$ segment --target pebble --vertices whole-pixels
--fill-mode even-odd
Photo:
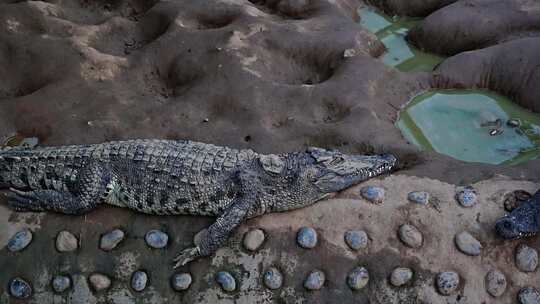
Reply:
[[[13,252],[20,251],[27,247],[30,243],[32,240],[32,234],[30,230],[26,229],[16,232],[13,237],[8,241],[7,247],[9,251]]]
[[[28,282],[27,282],[23,279],[19,277],[16,277],[11,280],[9,284],[9,291],[12,296],[19,299],[26,299],[30,297],[32,293],[32,288]]]
[[[356,267],[348,274],[347,279],[347,283],[350,288],[354,290],[359,290],[363,288],[368,284],[369,280],[369,275],[368,270],[364,267]]]
[[[148,277],[147,273],[141,270],[139,270],[134,272],[131,278],[131,285],[132,289],[138,292],[142,291],[146,288],[148,281]]]
[[[224,271],[221,271],[217,273],[216,277],[216,281],[220,284],[221,288],[225,291],[231,292],[235,290],[236,288],[236,281],[234,277],[228,272]]]
[[[520,126],[521,125],[521,121],[518,119],[510,119],[507,121],[507,125],[510,127],[515,128]]]
[[[464,253],[468,255],[475,256],[480,255],[482,247],[481,243],[473,236],[469,233],[465,231],[463,231],[455,236],[455,242],[459,250]]]
[[[255,251],[260,248],[260,247],[263,243],[265,240],[265,234],[263,230],[259,229],[255,229],[248,231],[244,236],[243,240],[243,244],[246,249],[250,251]]]
[[[145,236],[145,240],[148,245],[149,246],[153,248],[160,249],[166,247],[168,242],[168,235],[165,233],[159,230],[152,230],[147,232]]]
[[[427,205],[428,204],[430,199],[430,195],[428,192],[422,191],[412,191],[414,192],[410,192],[407,197],[409,201],[415,203],[423,205]]]
[[[124,240],[125,236],[125,234],[122,230],[118,229],[115,229],[103,235],[102,236],[100,240],[100,249],[104,250],[105,251],[109,251],[115,248],[120,242]]]
[[[534,272],[538,265],[538,251],[535,249],[524,244],[522,244],[517,247],[515,259],[516,265],[518,269],[524,272]]]
[[[365,186],[367,187],[363,187],[360,191],[361,196],[367,200],[371,202],[376,204],[380,204],[384,201],[385,195],[385,191],[383,188],[374,186]]]
[[[344,236],[345,241],[348,246],[352,249],[354,250],[358,250],[364,248],[366,248],[368,244],[368,236],[366,232],[361,230],[355,230],[351,231],[347,231]]]
[[[192,283],[192,277],[190,273],[179,273],[172,276],[171,280],[171,284],[174,290],[177,291],[184,291],[188,289]]]
[[[281,288],[283,283],[283,277],[281,273],[278,269],[274,267],[270,267],[263,275],[263,279],[264,285],[270,289],[275,290]]]
[[[109,288],[111,284],[111,281],[106,275],[98,273],[93,273],[95,274],[90,275],[89,280],[90,284],[94,290],[98,292],[99,291],[104,290]]]
[[[57,293],[61,293],[70,288],[71,284],[71,280],[69,276],[59,275],[53,278],[52,282],[52,286],[53,290]]]
[[[304,283],[304,287],[309,290],[320,290],[324,284],[326,279],[325,276],[324,272],[323,272],[319,270],[313,270],[307,277]]]
[[[467,187],[457,193],[456,196],[457,201],[464,207],[470,207],[474,206],[477,202],[477,194],[475,189],[471,187]]]
[[[71,232],[67,231],[62,231],[58,233],[56,240],[56,247],[59,252],[70,252],[76,250],[78,247],[78,240]]]
[[[523,287],[518,293],[518,299],[520,304],[540,304],[540,293],[538,290],[533,287]]]
[[[318,237],[317,238],[317,233],[314,228],[308,227],[302,227],[297,233],[297,243],[302,247],[307,249],[311,249],[315,247],[317,243]]]
[[[411,280],[413,276],[413,272],[410,268],[398,267],[393,270],[390,277],[390,283],[394,286],[398,287],[402,286],[406,284]]]
[[[487,273],[487,274],[485,278],[486,289],[489,294],[494,297],[498,297],[502,295],[505,291],[507,286],[507,283],[505,275],[501,272],[497,270],[492,270]]]
[[[459,284],[459,276],[457,273],[450,271],[446,272],[439,273],[436,280],[437,288],[440,294],[445,295],[449,295],[451,294],[458,288]]]
[[[26,148],[35,148],[39,143],[39,139],[36,137],[27,137],[29,138],[24,138],[20,143],[19,145]]]
[[[401,241],[406,245],[412,248],[419,248],[422,246],[423,242],[423,237],[421,233],[415,226],[407,224],[404,224],[400,226],[398,234]]]

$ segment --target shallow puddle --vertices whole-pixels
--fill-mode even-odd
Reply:
[[[378,11],[373,8],[363,7],[358,10],[361,19],[360,24],[375,34],[388,50],[382,56],[383,62],[400,70],[405,72],[420,71],[432,71],[435,66],[445,59],[439,56],[423,52],[411,46],[406,42],[405,37],[408,31],[421,20],[417,18],[403,17],[397,17],[391,18]]]
[[[397,125],[408,141],[426,150],[432,150],[464,161],[497,164],[512,164],[522,162],[540,157],[540,114],[535,114],[520,107],[506,98],[492,92],[475,90],[441,90],[427,92],[417,96],[401,111]]]

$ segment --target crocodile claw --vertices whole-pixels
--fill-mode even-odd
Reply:
[[[198,247],[193,247],[191,248],[187,248],[181,251],[181,252],[174,260],[175,264],[173,268],[175,269],[187,264],[188,263],[194,260],[199,257],[200,257],[200,251]]]

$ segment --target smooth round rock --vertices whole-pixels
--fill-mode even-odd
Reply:
[[[266,287],[270,289],[275,290],[281,288],[283,283],[283,276],[280,271],[276,268],[274,267],[270,267],[263,275],[263,282]]]
[[[243,244],[246,249],[250,251],[255,251],[260,248],[260,247],[263,243],[265,240],[265,234],[263,230],[259,229],[254,229],[245,233],[243,240]]]
[[[356,267],[348,274],[347,279],[347,283],[350,288],[354,290],[358,290],[362,289],[368,284],[369,280],[369,274],[368,270],[364,267]]]
[[[145,236],[145,240],[148,246],[149,246],[156,249],[161,249],[167,246],[168,242],[168,235],[165,233],[159,230],[152,230],[147,232]]]
[[[528,287],[522,288],[518,293],[518,300],[520,304],[540,304],[540,292],[536,289],[533,287]]]
[[[69,276],[59,275],[53,278],[52,282],[52,286],[53,290],[57,293],[61,293],[65,291],[70,288],[71,284],[71,280]]]
[[[515,258],[516,265],[518,269],[524,272],[534,272],[538,266],[538,251],[535,249],[524,244],[522,244],[517,247]]]
[[[359,250],[367,247],[368,243],[368,236],[366,232],[361,230],[353,230],[351,231],[347,231],[344,236],[345,242],[351,249],[355,250]]]
[[[325,282],[325,273],[319,270],[314,270],[309,274],[304,282],[304,287],[308,290],[320,290],[323,286]]]
[[[505,275],[501,272],[497,270],[490,270],[486,275],[485,280],[486,290],[490,295],[494,297],[498,297],[502,295],[505,291],[507,286],[507,281]]]
[[[142,291],[146,288],[148,281],[148,276],[146,272],[140,270],[133,272],[131,279],[131,285],[132,289],[138,292]]]
[[[78,247],[78,240],[71,232],[67,231],[62,231],[58,233],[56,240],[56,247],[59,252],[70,252],[76,250]]]
[[[414,248],[419,248],[422,246],[423,242],[423,238],[422,234],[415,226],[407,224],[402,224],[399,228],[398,234],[400,239],[403,243],[409,247]]]
[[[225,291],[231,292],[235,290],[236,288],[236,281],[234,277],[228,272],[224,271],[221,271],[217,273],[216,277],[216,281],[220,284],[221,288]]]
[[[93,273],[95,274],[90,275],[89,280],[90,284],[95,291],[100,291],[108,289],[111,285],[111,280],[106,275],[98,273]]]
[[[456,196],[457,201],[464,207],[468,208],[474,206],[477,202],[477,195],[476,190],[475,190],[471,187],[467,187],[457,193]]]
[[[409,268],[402,267],[398,267],[393,270],[390,277],[390,283],[394,286],[398,287],[402,286],[406,284],[412,279],[413,275],[413,271]]]
[[[192,283],[192,277],[190,273],[179,273],[174,275],[173,275],[171,279],[171,284],[174,290],[177,291],[183,291],[188,290]]]
[[[125,236],[125,234],[122,230],[118,229],[115,229],[101,236],[99,248],[105,251],[110,251],[114,249],[120,242],[124,240]]]
[[[297,237],[296,237],[298,245],[302,247],[302,248],[311,249],[315,247],[317,243],[318,240],[317,233],[314,228],[308,227],[302,227],[297,233]]]
[[[7,242],[7,247],[9,251],[14,252],[20,251],[27,247],[31,242],[32,240],[32,234],[30,230],[26,229],[19,231],[13,235],[11,239]]]
[[[481,243],[469,233],[465,231],[463,231],[455,236],[455,241],[456,245],[460,251],[468,255],[475,256],[480,255],[482,247]]]
[[[385,191],[383,188],[374,186],[365,186],[367,187],[363,187],[360,191],[361,196],[372,203],[379,204],[383,202],[385,198]]]
[[[428,204],[430,199],[430,195],[428,192],[424,191],[412,191],[414,192],[410,192],[407,197],[410,202],[422,205],[426,205]]]
[[[30,297],[32,293],[32,288],[30,284],[26,281],[19,277],[17,277],[10,280],[9,285],[9,291],[11,295],[12,296],[18,299],[26,299]]]
[[[521,121],[518,119],[509,119],[507,122],[507,126],[514,128],[519,127],[521,125]]]
[[[446,272],[439,273],[436,279],[437,290],[438,290],[440,294],[445,295],[449,295],[451,294],[458,288],[459,284],[459,276],[457,273],[450,271]]]

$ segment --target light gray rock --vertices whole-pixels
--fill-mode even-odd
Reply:
[[[326,278],[324,272],[323,272],[319,270],[314,270],[309,274],[304,282],[304,287],[308,290],[320,290],[323,286],[325,282]]]
[[[111,281],[109,277],[103,274],[99,273],[93,273],[95,274],[91,274],[89,278],[89,282],[94,291],[98,292],[104,290],[108,289],[111,285]]]
[[[265,234],[263,230],[259,229],[254,229],[245,233],[243,240],[243,244],[246,249],[250,251],[254,251],[258,250],[265,240]]]
[[[105,251],[110,251],[114,249],[119,243],[123,241],[125,237],[125,233],[121,230],[119,229],[115,229],[101,236],[99,248]]]
[[[283,277],[281,273],[278,269],[274,267],[270,267],[263,275],[263,281],[265,286],[270,289],[275,290],[281,288],[283,283]]]
[[[399,287],[404,285],[411,281],[411,280],[413,276],[413,271],[409,268],[402,267],[398,267],[393,270],[390,277],[390,283],[394,286]]]
[[[400,239],[403,243],[409,247],[414,248],[418,248],[422,247],[423,243],[423,236],[422,234],[415,226],[407,224],[402,224],[399,228],[398,234]]]
[[[414,192],[410,192],[407,197],[410,202],[422,205],[426,205],[428,204],[430,199],[430,195],[428,192],[424,191],[412,191]]]
[[[455,242],[458,249],[462,252],[468,255],[475,256],[480,255],[482,247],[481,243],[473,236],[469,233],[467,231],[463,231],[455,236]]]
[[[501,272],[497,270],[491,270],[486,274],[485,281],[486,289],[489,294],[494,297],[498,297],[502,295],[505,291],[507,286],[507,281],[505,275]]]
[[[234,277],[228,272],[224,271],[219,271],[216,276],[216,280],[220,285],[223,290],[229,292],[236,290],[236,281]]]
[[[68,252],[75,251],[78,247],[78,240],[71,232],[67,231],[62,231],[60,232],[59,232],[56,238],[56,247],[59,252]]]
[[[9,283],[9,293],[14,297],[18,299],[26,299],[30,297],[32,293],[32,288],[30,284],[26,281],[20,277],[16,277],[16,278],[11,279]]]
[[[450,271],[445,272],[439,273],[436,279],[437,290],[438,290],[440,294],[445,295],[449,295],[456,291],[459,285],[459,276],[456,272]]]
[[[315,247],[317,243],[318,239],[317,233],[314,228],[308,227],[302,227],[297,233],[297,242],[302,248],[311,249]]]
[[[347,283],[350,288],[354,290],[358,290],[362,289],[368,284],[369,280],[369,274],[368,270],[364,267],[356,267],[348,274],[347,279]]]
[[[361,196],[372,203],[379,204],[383,203],[385,198],[385,191],[383,188],[374,186],[365,186],[367,187],[363,187],[360,191]]]
[[[31,242],[33,237],[31,231],[27,229],[26,229],[19,231],[13,235],[7,244],[7,247],[9,251],[14,252],[20,251],[27,247]]]
[[[61,293],[65,291],[71,287],[71,278],[68,276],[62,275],[58,275],[53,278],[52,282],[52,286],[53,290],[57,293]]]
[[[171,279],[171,284],[174,290],[177,291],[183,291],[188,290],[192,283],[192,277],[190,273],[179,273],[174,275],[173,275]]]
[[[146,272],[141,270],[140,270],[133,272],[131,279],[131,285],[132,289],[138,292],[139,292],[143,291],[146,287],[148,282],[148,276]]]
[[[540,293],[536,288],[532,287],[526,287],[521,289],[518,293],[518,300],[520,304],[540,304]]]
[[[538,266],[538,251],[535,249],[524,244],[520,244],[517,248],[515,258],[516,265],[519,270],[525,272],[534,272]]]
[[[367,247],[368,243],[368,236],[366,232],[362,230],[350,230],[352,231],[347,231],[344,236],[345,241],[348,246],[352,249],[355,250],[359,250]]]
[[[145,238],[147,245],[153,248],[157,249],[161,249],[166,247],[168,243],[168,235],[165,233],[159,230],[151,230],[146,233]]]
[[[468,208],[474,206],[477,202],[478,198],[477,197],[477,193],[475,189],[471,187],[467,187],[457,193],[456,196],[457,201],[464,207]]]

